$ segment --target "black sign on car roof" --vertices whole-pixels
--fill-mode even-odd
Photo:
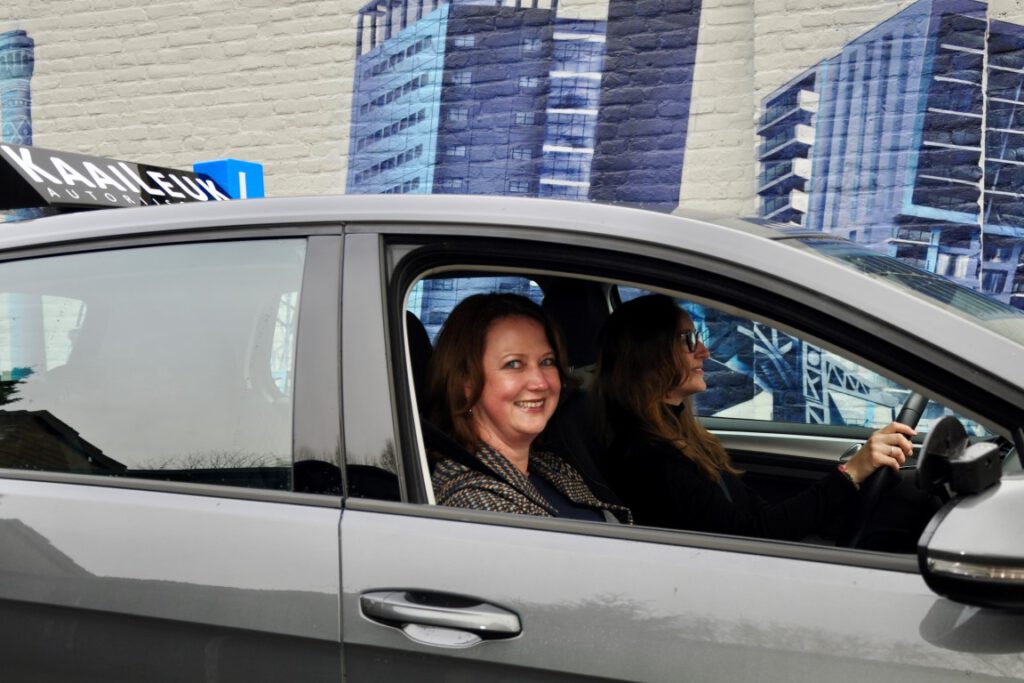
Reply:
[[[225,201],[231,198],[210,179],[187,171],[6,143],[0,143],[0,209],[17,209],[51,207],[63,210],[89,209],[207,201]]]

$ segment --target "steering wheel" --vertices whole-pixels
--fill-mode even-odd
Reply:
[[[883,492],[896,486],[900,479],[899,475],[888,466],[884,466],[877,469],[861,483],[857,507],[846,525],[837,542],[841,547],[858,548]],[[902,406],[894,421],[916,429],[929,399],[918,392],[911,392]]]

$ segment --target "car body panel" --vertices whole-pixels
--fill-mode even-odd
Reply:
[[[16,613],[44,614],[35,631],[23,632],[1,642],[6,661],[27,648],[53,656],[25,663],[42,681],[74,661],[85,678],[92,670],[99,678],[105,658],[90,654],[90,647],[132,648],[134,644],[147,643],[151,657],[130,660],[138,667],[120,680],[158,680],[166,677],[164,667],[185,655],[184,643],[192,645],[191,657],[206,651],[209,665],[228,671],[247,670],[244,642],[263,642],[276,666],[298,659],[307,661],[309,671],[338,671],[338,526],[340,511],[336,508],[70,484],[0,479],[0,544],[4,549],[0,565],[0,623],[19,623]],[[175,634],[161,643],[153,633]]]
[[[917,574],[632,540],[409,516],[389,512],[347,509],[343,521],[343,604],[346,663],[351,673],[368,665],[359,658],[374,657],[379,672],[399,678],[416,671],[416,681],[448,680],[468,671],[498,679],[540,680],[561,674],[579,674],[598,680],[672,681],[807,680],[861,681],[873,671],[890,680],[913,681],[1002,679],[1024,676],[1024,660],[1016,650],[999,655],[959,651],[973,631],[1024,626],[1024,617],[981,613],[934,596]],[[359,595],[382,588],[433,591],[475,597],[518,613],[522,621],[522,636],[508,640],[487,640],[466,650],[445,650],[414,643],[396,627],[376,623],[359,612]],[[1020,645],[1020,635],[1002,639]],[[372,545],[373,554],[357,550]]]

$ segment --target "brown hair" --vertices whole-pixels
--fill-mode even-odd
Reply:
[[[535,321],[542,326],[555,356],[555,361],[563,388],[569,381],[564,344],[555,323],[539,305],[519,294],[475,294],[460,302],[446,320],[440,332],[428,369],[428,400],[430,420],[468,450],[475,450],[478,439],[469,410],[479,401],[484,387],[483,359],[488,331],[497,320],[513,317],[520,317]]]
[[[717,481],[723,471],[739,474],[719,440],[702,426],[694,415],[692,397],[684,398],[684,410],[674,410],[664,400],[668,393],[685,379],[688,365],[685,361],[685,346],[680,337],[680,323],[685,314],[669,296],[655,294],[634,299],[618,307],[607,321],[597,374],[597,388],[608,425],[616,433],[637,430],[672,443],[683,455],[691,460],[711,479]]]

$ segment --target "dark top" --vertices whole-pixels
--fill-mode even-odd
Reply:
[[[595,508],[575,503],[544,478],[532,471],[527,475],[530,482],[557,513],[558,517],[590,521],[605,521],[605,516]]]
[[[799,494],[779,503],[767,503],[736,476],[723,471],[720,483],[710,479],[688,458],[668,441],[634,431],[615,440],[608,456],[609,480],[615,483],[617,493],[632,511],[637,524],[643,525],[787,540],[799,540],[814,532],[821,532],[831,522],[852,510],[857,494],[855,487],[836,469]]]

